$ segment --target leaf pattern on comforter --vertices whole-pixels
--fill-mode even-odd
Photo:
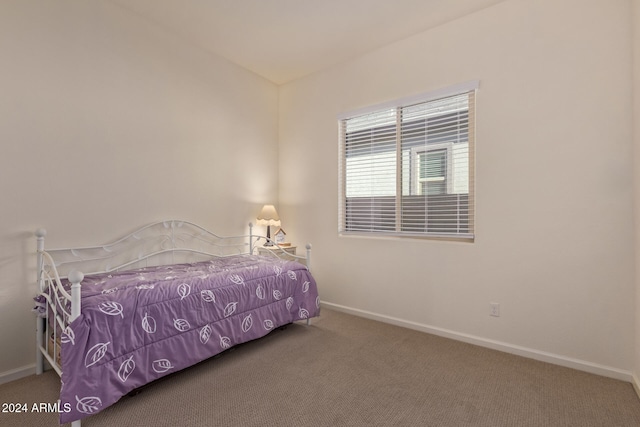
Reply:
[[[304,266],[296,262],[279,260],[261,256],[239,255],[199,263],[152,267],[117,273],[87,276],[82,284],[82,314],[64,331],[61,348],[63,365],[61,403],[70,403],[72,411],[60,414],[60,423],[67,423],[98,412],[114,403],[130,391],[160,377],[187,367],[221,352],[234,345],[264,336],[275,327],[319,315],[319,300],[315,280]]]

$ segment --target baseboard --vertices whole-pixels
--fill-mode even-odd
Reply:
[[[35,374],[35,364],[31,364],[25,366],[8,371],[0,373],[0,384],[7,383],[30,375]]]
[[[640,384],[631,372],[586,361],[524,347],[449,330],[380,314],[322,301],[322,305],[330,309],[354,315],[432,334],[484,347],[524,357],[603,376],[632,383],[640,397]]]
[[[640,397],[640,383],[635,373],[633,374],[632,375],[632,384],[636,393],[639,399]]]

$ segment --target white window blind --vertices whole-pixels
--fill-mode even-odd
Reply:
[[[353,233],[446,237],[474,239],[474,139],[475,95],[477,81],[444,92],[428,94],[419,99],[400,100],[394,105],[387,104],[339,117],[340,175],[339,232],[344,234]]]

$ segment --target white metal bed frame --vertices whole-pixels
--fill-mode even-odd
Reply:
[[[306,256],[293,255],[266,237],[253,234],[253,224],[249,223],[249,234],[236,236],[219,236],[191,222],[175,220],[169,220],[149,224],[111,243],[96,246],[45,250],[46,229],[36,229],[37,245],[38,292],[46,301],[44,316],[38,316],[36,322],[36,375],[43,374],[45,359],[61,377],[62,369],[56,358],[61,346],[58,344],[59,332],[66,330],[69,324],[81,314],[81,284],[85,275],[113,272],[154,265],[168,265],[195,259],[203,259],[241,254],[253,254],[258,241],[263,239],[273,244],[269,253],[281,258],[292,259],[305,264],[310,271],[311,251],[311,244],[306,244]],[[71,293],[67,292],[62,285],[62,279],[67,279],[71,284]],[[81,420],[72,422],[72,427],[81,427]]]

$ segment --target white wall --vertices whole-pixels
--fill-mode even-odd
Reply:
[[[314,265],[323,301],[372,315],[400,319],[404,324],[447,334],[628,379],[634,366],[634,271],[631,82],[631,40],[630,1],[587,0],[509,0],[282,87],[280,91],[280,209],[292,239],[301,236],[314,243]],[[375,239],[338,236],[337,114],[475,79],[481,80],[477,98],[476,207],[476,239],[474,243],[421,240]],[[500,318],[489,317],[489,302],[501,303]]]
[[[265,202],[277,203],[277,86],[220,58],[195,49],[173,35],[108,2],[97,0],[2,0],[0,8],[0,236],[0,381],[21,375],[34,361],[34,318],[30,310],[35,290],[35,243],[32,233],[38,227],[47,227],[49,247],[104,243],[139,225],[170,218],[190,220],[214,230],[232,234],[243,232]]]

